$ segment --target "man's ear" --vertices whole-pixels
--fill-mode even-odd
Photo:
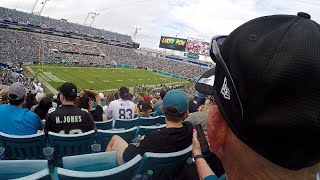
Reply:
[[[211,151],[212,151],[217,154],[218,153],[220,148],[222,147],[226,140],[226,137],[228,125],[226,123],[222,115],[219,110],[218,106],[214,105],[212,106],[211,106],[209,111],[208,118],[207,126],[207,130],[209,141]]]
[[[186,119],[189,115],[189,110],[187,110],[183,115],[183,120]]]
[[[26,97],[25,95],[22,103],[22,104],[26,103]]]

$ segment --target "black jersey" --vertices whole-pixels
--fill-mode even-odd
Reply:
[[[77,134],[86,132],[95,129],[95,125],[94,120],[91,114],[87,111],[74,106],[75,105],[63,105],[63,106],[56,108],[50,108],[46,117],[45,130],[46,133],[50,131],[52,132],[66,134]]]

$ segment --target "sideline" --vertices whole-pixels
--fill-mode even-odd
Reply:
[[[28,66],[26,67],[31,74],[39,81],[50,91],[54,94],[58,94],[59,92],[48,83],[40,76],[36,76],[36,73]]]

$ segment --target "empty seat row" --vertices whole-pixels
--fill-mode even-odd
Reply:
[[[122,129],[129,129],[138,126],[149,126],[160,125],[165,124],[165,117],[163,116],[157,116],[155,117],[143,117],[131,119],[123,119],[125,120],[118,119],[114,121],[115,120],[110,120],[99,122],[95,122],[97,129],[99,129],[108,130],[113,128]]]
[[[118,167],[116,152],[106,152],[73,156],[63,157],[63,168],[59,167],[55,167],[52,176],[48,168],[48,161],[44,160],[6,160],[0,161],[0,166],[4,168],[0,168],[0,179],[12,179],[16,178],[25,179],[59,179],[63,180],[74,179],[131,179],[135,176],[137,177],[151,171],[152,179],[174,179],[174,176],[178,174],[185,163],[187,159],[191,155],[192,145],[187,148],[178,152],[168,153],[154,153],[146,152],[142,157],[139,155],[122,165]]]
[[[8,135],[0,132],[0,153],[1,159],[17,160],[28,159],[46,159],[55,160],[56,164],[61,164],[61,158],[65,156],[77,155],[82,154],[88,154],[88,153],[104,151],[106,147],[113,135],[118,135],[124,139],[129,143],[136,137],[139,135],[146,135],[155,130],[158,130],[166,127],[165,123],[164,125],[158,126],[148,126],[134,127],[130,129],[124,130],[97,130],[97,133],[93,130],[85,133],[71,135],[61,134],[50,132],[48,134],[48,142],[44,133],[35,134],[35,135],[22,136],[18,136]]]

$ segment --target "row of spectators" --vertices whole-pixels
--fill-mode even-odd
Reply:
[[[65,21],[66,20],[58,20],[33,14],[23,12],[6,8],[0,7],[0,19],[2,19],[16,21],[28,24],[36,25],[48,28],[53,28],[60,31],[67,31],[99,37],[103,37],[108,39],[113,40],[119,41],[125,43],[132,43],[132,40],[130,36],[116,33],[104,30],[94,28],[81,25]]]
[[[83,64],[83,65],[90,64],[102,65],[111,64],[123,64],[157,70],[192,79],[204,73],[207,69],[204,67],[184,62],[170,60],[160,57],[151,56],[138,53],[135,50],[116,46],[68,38],[27,32],[0,29],[0,59],[5,62],[11,62],[22,61],[25,63],[37,61],[41,58],[50,63],[54,63],[62,61],[67,61],[72,63]]]
[[[26,88],[31,89],[33,88],[33,86],[32,82],[30,78],[24,76],[23,74],[15,72],[14,70],[10,68],[0,67],[0,84],[5,85],[9,85],[9,86],[15,82],[21,82]]]

